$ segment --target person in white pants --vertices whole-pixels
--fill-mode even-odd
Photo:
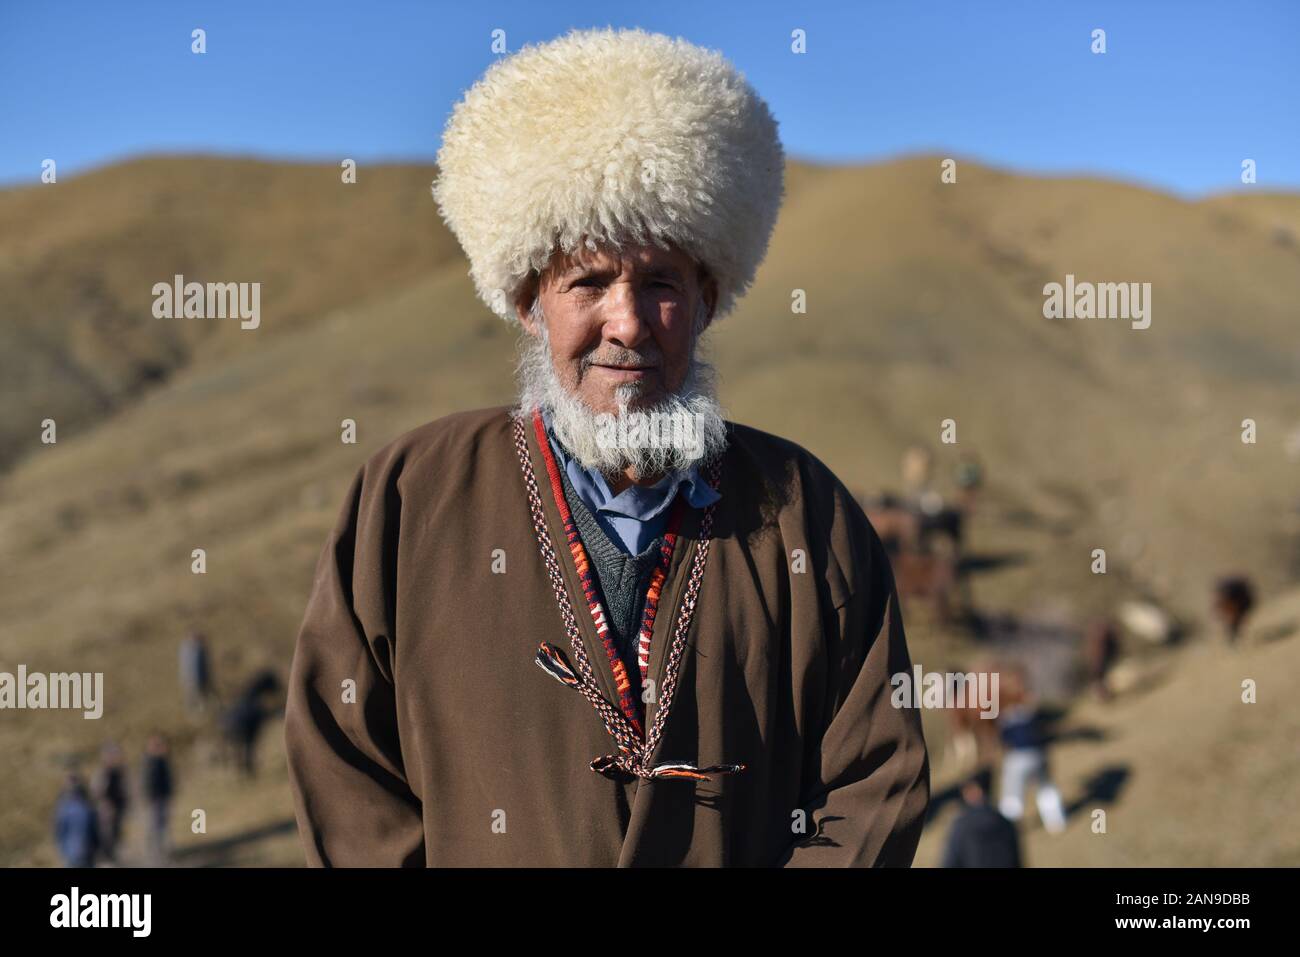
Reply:
[[[1024,812],[1024,792],[1027,784],[1033,784],[1039,818],[1050,833],[1059,833],[1065,829],[1065,817],[1061,795],[1049,777],[1045,749],[1040,746],[1009,748],[1005,751],[1002,766],[999,812],[1010,821],[1019,821]]]

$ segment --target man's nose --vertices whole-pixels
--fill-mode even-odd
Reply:
[[[602,337],[605,341],[633,350],[651,335],[650,326],[643,315],[635,290],[631,284],[615,283],[609,289],[602,307]]]

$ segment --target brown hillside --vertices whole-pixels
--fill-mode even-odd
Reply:
[[[334,308],[362,303],[454,259],[460,253],[429,200],[432,166],[361,167],[355,184],[342,184],[338,166],[290,166],[247,160],[188,157],[142,159],[54,183],[0,192],[0,302],[4,302],[0,344],[0,469],[37,442],[39,421],[49,415],[66,428],[87,428],[192,360],[200,349],[215,347],[225,354],[251,344],[236,337],[217,337],[211,321],[154,319],[152,286],[181,273],[189,282],[262,282],[262,323],[269,338]]]
[[[335,168],[179,158],[125,164],[55,186],[0,193],[0,290],[9,309],[0,330],[1,446],[17,450],[0,480],[0,669],[105,671],[109,706],[102,721],[13,711],[0,722],[0,751],[21,773],[0,776],[0,861],[48,858],[47,818],[62,766],[115,735],[136,755],[149,728],[172,728],[185,755],[204,732],[181,718],[176,691],[176,639],[194,624],[211,634],[224,689],[261,664],[285,671],[319,551],[349,479],[366,456],[400,432],[450,411],[510,401],[513,333],[481,306],[428,194],[432,168],[362,169],[357,187],[342,187]],[[1286,439],[1300,424],[1294,321],[1300,281],[1296,249],[1276,240],[1271,219],[1098,180],[1035,180],[962,163],[957,185],[940,185],[937,158],[920,158],[864,168],[797,167],[768,260],[738,313],[717,326],[708,344],[731,416],[807,445],[856,490],[897,486],[899,454],[914,442],[931,446],[943,477],[962,450],[980,454],[990,482],[972,548],[1019,557],[975,579],[979,605],[1024,614],[1048,608],[1077,620],[1139,594],[1160,598],[1195,629],[1204,622],[1207,582],[1227,569],[1250,573],[1267,597],[1295,581],[1297,459]],[[264,283],[262,330],[151,318],[149,286],[173,273]],[[1080,280],[1152,282],[1154,321],[1144,332],[1114,320],[1044,320],[1042,286],[1070,272]],[[182,779],[182,802],[215,809],[211,837],[284,822],[290,803],[282,786],[243,790],[225,775],[198,769]],[[933,668],[944,638],[909,608],[913,657]],[[45,415],[60,420],[58,445],[31,444]],[[941,419],[957,420],[958,446],[938,445]],[[1089,573],[1091,549],[1108,550],[1108,575]],[[359,444],[340,444],[341,419],[358,421]],[[190,574],[192,548],[207,549],[208,574]],[[1256,419],[1259,443],[1242,445],[1239,423]],[[281,859],[269,851],[254,843],[239,862]],[[790,313],[794,289],[807,292],[808,314]],[[1215,859],[1233,862],[1233,846],[1224,842]]]

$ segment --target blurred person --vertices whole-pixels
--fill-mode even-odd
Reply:
[[[992,773],[986,766],[978,770],[963,782],[960,791],[964,806],[954,820],[949,831],[941,866],[947,868],[1016,868],[1022,866],[1019,838],[1016,826],[991,806],[989,797],[992,791]]]
[[[57,799],[54,816],[54,840],[64,866],[79,868],[93,867],[100,845],[97,815],[82,778],[77,773],[70,773],[66,779],[64,788]]]
[[[170,852],[169,830],[171,801],[174,793],[174,781],[167,742],[163,736],[155,733],[148,738],[142,769],[142,791],[146,816],[147,849],[150,860],[156,864],[164,863]]]
[[[996,718],[987,716],[996,712],[988,711],[977,701],[967,699],[952,707],[945,708],[948,718],[948,733],[946,754],[958,775],[970,774],[998,757],[999,735]],[[981,658],[969,670],[952,663],[947,669],[949,674],[971,673],[990,675],[1001,673],[996,661]],[[1000,708],[1001,697],[999,693],[996,703]]]
[[[934,486],[933,475],[933,454],[927,447],[913,446],[906,449],[901,457],[900,468],[903,485],[903,497],[905,505],[920,517],[923,526],[928,524],[941,514],[945,506],[943,497]],[[922,528],[922,538],[926,529]]]
[[[1050,833],[1060,833],[1065,829],[1066,823],[1062,799],[1049,774],[1046,736],[1034,697],[1027,691],[1023,669],[1013,668],[1003,676],[1002,705],[999,721],[1003,752],[999,809],[1002,815],[1016,823],[1023,817],[1025,789],[1033,787],[1040,820]]]
[[[900,462],[900,468],[905,500],[914,505],[918,505],[923,498],[933,491],[932,486],[933,457],[931,452],[923,446],[910,446],[903,452]]]
[[[185,708],[193,715],[204,713],[209,698],[212,694],[212,676],[209,652],[206,635],[198,631],[191,631],[182,641],[179,647],[179,676]]]
[[[968,516],[973,510],[985,480],[983,466],[978,455],[972,452],[962,452],[954,471],[954,480],[958,489],[957,502],[962,512]]]
[[[129,800],[122,749],[115,742],[108,742],[102,748],[100,765],[92,780],[92,789],[98,817],[102,854],[109,861],[116,862],[122,827]]]
[[[1248,578],[1237,576],[1223,578],[1216,584],[1214,606],[1215,614],[1225,631],[1229,644],[1235,643],[1238,638],[1247,617],[1255,605],[1255,594],[1253,586]]]
[[[918,710],[891,707],[888,677],[911,668],[889,562],[863,511],[830,469],[795,443],[726,421],[697,339],[749,286],[765,251],[783,191],[784,159],[771,111],[722,55],[644,30],[581,30],[499,60],[455,108],[443,139],[434,199],[467,254],[475,286],[489,309],[520,327],[519,406],[458,413],[414,430],[373,456],[358,473],[320,561],[295,652],[284,728],[299,828],[310,865],[909,865],[929,802],[928,762]],[[681,427],[667,441],[654,422]]]
[[[1118,628],[1114,622],[1108,619],[1099,619],[1089,623],[1085,631],[1085,661],[1089,685],[1098,698],[1105,700],[1109,699],[1112,693],[1108,682],[1110,671],[1119,657],[1120,649]]]

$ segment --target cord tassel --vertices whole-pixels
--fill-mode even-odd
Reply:
[[[646,780],[659,779],[682,779],[698,781],[705,781],[713,777],[740,773],[746,769],[744,764],[725,764],[708,766],[701,768],[686,762],[667,762],[648,769],[641,764],[637,755],[626,754],[622,755],[605,755],[591,762],[592,770],[611,778],[617,778],[620,772]]]
[[[745,768],[744,764],[731,764],[715,765],[699,768],[688,763],[665,763],[657,766],[650,771],[648,777],[652,778],[682,778],[700,781],[707,780],[711,777],[741,773]]]
[[[540,646],[535,658],[535,663],[554,678],[569,687],[578,688],[580,681],[561,650],[552,644],[543,642]]]

